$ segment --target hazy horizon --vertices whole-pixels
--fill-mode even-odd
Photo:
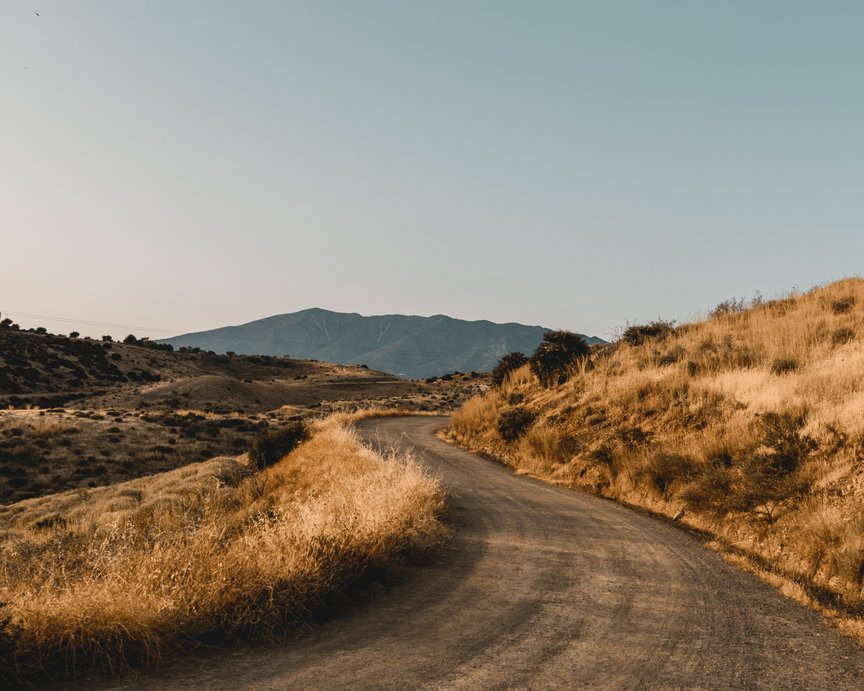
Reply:
[[[564,328],[607,339],[628,322],[697,317],[722,300],[810,287],[862,272],[864,206],[864,97],[857,83],[864,59],[864,6],[853,2],[593,3],[446,2],[131,3],[9,2],[0,7],[0,52],[4,92],[0,218],[4,232],[0,311],[25,327],[43,325],[53,332],[161,337],[231,325],[314,307],[363,314],[411,314]]]

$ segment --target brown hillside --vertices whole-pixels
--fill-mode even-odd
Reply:
[[[864,604],[864,280],[848,279],[806,293],[754,304],[746,310],[734,302],[721,305],[708,320],[671,329],[631,329],[619,343],[593,353],[589,366],[575,369],[567,383],[543,389],[526,366],[514,372],[498,389],[469,401],[453,417],[450,433],[461,444],[496,455],[518,469],[563,484],[622,500],[684,521],[717,537],[717,544],[795,582],[820,604],[854,615]]]
[[[426,411],[452,409],[483,386],[483,377],[468,374],[423,381],[406,380],[361,367],[264,356],[217,355],[205,352],[173,352],[146,341],[143,345],[113,343],[0,328],[0,505],[67,490],[103,486],[161,472],[222,455],[241,454],[257,435],[276,429],[297,416],[310,417],[360,407],[396,408]]]

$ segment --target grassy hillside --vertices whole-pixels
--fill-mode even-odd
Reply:
[[[151,660],[167,649],[189,642],[244,636],[270,636],[307,617],[341,589],[366,574],[388,569],[406,552],[423,550],[439,542],[443,529],[437,518],[444,501],[437,483],[409,459],[384,458],[359,443],[354,433],[332,418],[313,424],[313,437],[270,468],[255,473],[243,457],[217,459],[156,476],[97,489],[76,491],[25,501],[0,509],[0,683],[22,679],[59,676],[100,667],[110,670]]]
[[[672,328],[662,323],[629,329],[618,343],[597,351],[563,384],[543,388],[526,366],[512,373],[499,388],[467,402],[453,417],[450,435],[460,444],[495,455],[521,471],[634,504],[677,519],[714,536],[716,547],[745,558],[764,572],[782,575],[800,597],[854,619],[864,606],[864,280],[850,279],[808,292],[747,307],[732,302],[719,306],[708,320]]]

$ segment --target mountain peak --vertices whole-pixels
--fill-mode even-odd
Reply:
[[[348,364],[365,364],[373,369],[412,378],[436,376],[455,371],[489,371],[502,355],[514,351],[531,353],[541,341],[546,328],[515,323],[499,324],[484,320],[467,321],[440,314],[429,317],[397,314],[366,316],[355,313],[344,313],[313,307],[301,311],[264,318],[241,325],[182,335],[163,340],[175,347],[197,347],[222,353],[232,351],[240,354],[281,355]],[[589,338],[589,343],[601,341]]]

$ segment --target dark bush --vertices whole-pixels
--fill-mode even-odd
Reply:
[[[132,334],[128,334],[123,340],[123,343],[129,345],[135,345],[138,343],[138,339]]]
[[[696,464],[689,456],[659,452],[652,456],[648,462],[640,469],[639,476],[662,496],[667,497],[670,489],[673,484],[686,482],[693,477]]]
[[[769,369],[773,374],[780,375],[795,372],[799,367],[798,363],[794,358],[784,357],[774,358]]]
[[[638,346],[649,340],[661,340],[666,338],[674,329],[674,321],[667,321],[658,319],[647,324],[639,325],[633,325],[626,328],[622,336],[622,340],[632,346]]]
[[[850,296],[848,297],[836,300],[831,303],[831,311],[835,314],[844,314],[849,312],[855,304],[855,296]]]
[[[259,436],[253,441],[248,453],[253,464],[257,469],[261,470],[276,463],[289,453],[307,437],[306,426],[301,422],[294,422],[279,430]]]
[[[505,409],[499,413],[497,427],[499,435],[507,442],[511,442],[515,441],[522,436],[533,423],[535,419],[535,414],[523,407],[518,406],[513,408]]]
[[[542,385],[547,388],[565,382],[569,377],[571,367],[581,358],[589,356],[589,347],[581,335],[562,330],[546,332],[541,343],[535,351],[530,360],[530,368]]]
[[[813,438],[803,433],[807,415],[788,411],[763,415],[753,430],[760,448],[739,458],[733,458],[728,452],[710,457],[707,465],[681,493],[681,498],[693,509],[722,515],[731,511],[744,513],[763,518],[772,523],[778,512],[786,503],[806,490],[808,481],[798,472],[817,446]]]
[[[516,351],[505,355],[498,361],[496,366],[492,371],[490,376],[493,387],[500,387],[511,372],[523,366],[529,362],[528,358],[524,353]]]
[[[834,346],[842,345],[849,342],[855,338],[855,332],[850,328],[844,328],[840,328],[834,331],[832,335],[832,342]]]
[[[768,450],[759,457],[767,464],[769,472],[775,474],[789,473],[797,470],[804,461],[816,447],[816,441],[808,435],[801,434],[806,422],[806,414],[786,412],[780,413],[770,412],[762,416],[760,423],[761,441]]]
[[[732,509],[734,492],[734,475],[726,463],[711,463],[686,486],[680,491],[679,496],[691,510],[711,514],[722,517]]]
[[[686,351],[682,346],[677,346],[672,348],[659,358],[658,363],[659,366],[669,366],[677,363],[686,355]]]
[[[498,433],[504,441],[513,442],[523,435],[534,422],[536,416],[529,409],[519,406],[501,411],[498,415]]]

